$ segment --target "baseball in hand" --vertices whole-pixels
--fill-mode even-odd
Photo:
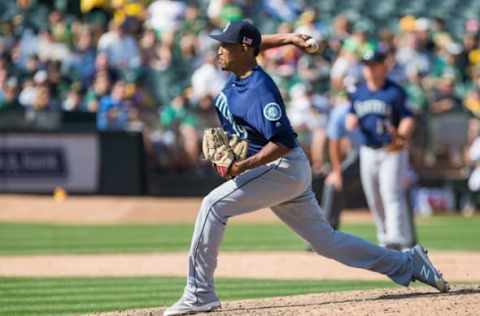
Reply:
[[[308,38],[310,39],[306,40],[307,47],[305,49],[307,53],[312,54],[317,53],[319,49],[319,46],[316,40],[312,38]]]

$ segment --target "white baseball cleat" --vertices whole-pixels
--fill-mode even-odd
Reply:
[[[220,301],[215,301],[199,305],[188,302],[182,299],[179,300],[179,301],[165,310],[163,314],[165,316],[181,315],[194,314],[204,312],[209,312],[217,309],[221,307]]]
[[[417,280],[429,285],[435,288],[444,293],[449,291],[450,288],[446,280],[444,280],[442,275],[434,266],[428,257],[427,250],[420,245],[415,245],[411,250],[412,257],[414,270],[413,277],[413,281]]]

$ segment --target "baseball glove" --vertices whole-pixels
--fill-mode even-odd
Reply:
[[[234,135],[230,139],[224,130],[220,128],[209,128],[204,131],[202,145],[202,149],[205,159],[210,161],[214,166],[218,174],[223,177],[229,178],[229,172],[230,168],[235,161],[239,161],[245,159],[247,155],[248,143],[246,140],[240,140],[238,136]]]
[[[391,143],[386,146],[387,153],[388,152],[398,152],[405,148],[407,142],[404,136],[394,134],[394,136]]]

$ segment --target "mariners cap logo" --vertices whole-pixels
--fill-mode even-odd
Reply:
[[[263,114],[266,119],[270,121],[276,121],[280,119],[282,115],[282,111],[280,106],[276,103],[272,102],[273,103],[269,103],[264,107]]]

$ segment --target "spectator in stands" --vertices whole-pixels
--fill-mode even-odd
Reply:
[[[50,95],[52,99],[56,104],[60,104],[67,93],[70,89],[73,80],[63,74],[61,69],[62,65],[60,61],[51,61],[46,64],[47,78],[47,84],[50,91]]]
[[[298,76],[300,80],[304,82],[308,82],[312,86],[315,91],[320,92],[327,92],[329,88],[330,68],[331,66],[327,59],[321,53],[317,53],[319,54],[309,55],[305,54],[301,56],[298,62]],[[326,45],[325,41],[322,43]],[[323,48],[321,48],[322,53],[323,52]]]
[[[324,167],[324,151],[326,139],[326,134],[325,129],[330,105],[327,98],[317,94],[313,91],[312,87],[304,84],[295,84],[290,91],[290,97],[291,101],[288,110],[288,114],[292,126],[299,135],[300,142],[302,143],[306,150],[310,154],[312,162],[312,169],[314,173],[318,174],[322,172]]]
[[[184,16],[187,6],[183,1],[163,0],[157,0],[152,2],[148,8],[149,17],[147,21],[148,26],[154,29],[158,34],[162,36],[166,33],[173,33],[179,29],[181,25],[183,16]]]
[[[71,26],[66,20],[64,15],[58,10],[53,10],[49,15],[48,19],[49,21],[49,28],[51,32],[53,38],[56,43],[62,43],[68,45],[72,45],[74,40]]]
[[[299,18],[297,24],[295,31],[297,33],[306,34],[311,36],[318,41],[322,39],[321,27],[317,19],[317,13],[315,9],[309,8],[302,13]]]
[[[33,79],[29,78],[25,80],[24,79],[20,94],[19,95],[19,103],[27,110],[33,106],[34,100],[36,96],[36,90]]]
[[[0,110],[5,109],[10,109],[19,108],[20,106],[19,101],[18,103],[17,93],[18,81],[16,78],[12,77],[8,79],[7,79],[5,83],[4,83],[0,92]]]
[[[202,99],[206,97],[211,98],[215,97],[222,89],[225,84],[226,80],[226,73],[221,70],[217,67],[215,62],[216,56],[216,51],[209,51],[204,55],[204,59],[202,64],[193,73],[191,78],[192,92],[193,101],[197,102]]]
[[[166,133],[171,140],[164,139],[164,142],[169,148],[173,161],[177,168],[182,168],[191,167],[197,164],[199,157],[199,135],[196,129],[198,125],[198,119],[188,108],[187,99],[183,94],[174,98],[170,104],[164,107],[160,114],[160,121],[163,128]]]
[[[99,72],[96,77],[94,81],[93,86],[90,87],[86,93],[83,104],[82,109],[89,112],[97,112],[99,105],[101,99],[107,95],[110,88],[110,80],[108,74],[105,72]]]
[[[69,47],[65,44],[60,42],[56,42],[51,31],[49,30],[45,30],[40,33],[38,37],[38,54],[40,61],[44,62],[51,61],[55,61],[66,62],[70,57],[70,51]]]
[[[460,98],[456,95],[455,90],[455,79],[454,75],[450,73],[447,73],[442,77],[438,79],[436,87],[433,90],[432,99],[432,103],[430,107],[430,112],[433,114],[446,114],[446,113],[462,111],[462,102]]]
[[[217,67],[215,60],[216,58],[216,52],[212,50],[205,52],[202,65],[193,72],[191,79],[190,100],[195,108],[199,123],[199,128],[202,129],[218,125],[218,120],[213,103],[215,98],[221,91],[226,81],[226,73]]]
[[[477,118],[478,120],[480,117],[480,87],[476,87],[470,91],[469,92],[466,97],[465,102],[465,106],[467,110],[469,110],[473,117]]]
[[[271,16],[281,21],[290,22],[294,22],[302,10],[302,6],[298,3],[293,1],[282,0],[272,1],[264,0],[263,3],[263,9]]]
[[[419,49],[419,41],[416,36],[414,32],[408,32],[403,34],[399,39],[398,44],[396,58],[399,63],[405,66],[406,71],[415,71],[419,73],[429,73],[431,69],[431,63],[428,55],[424,52]]]
[[[446,73],[443,77],[438,80],[432,96],[432,102],[429,109],[431,117],[432,125],[434,120],[441,120],[447,117],[451,113],[458,113],[463,111],[462,101],[455,93],[454,87],[455,79],[453,75]],[[438,137],[436,143],[430,143],[429,149],[433,152],[434,156],[440,147],[446,145],[450,162],[452,166],[457,167],[461,166],[463,162],[463,158],[461,144],[441,143],[439,142],[447,137]],[[462,133],[462,131],[453,131],[445,130],[445,127],[440,126],[430,131],[437,135],[440,133]],[[444,125],[440,123],[439,125]]]
[[[45,111],[50,110],[56,110],[57,108],[56,104],[52,101],[49,88],[47,84],[41,83],[43,84],[39,84],[36,88],[35,98],[33,104],[33,109],[37,112]]]
[[[463,48],[461,52],[458,57],[457,65],[458,69],[464,69],[463,73],[462,82],[465,83],[471,78],[472,63],[471,62],[470,55],[473,51],[479,47],[479,43],[478,36],[473,33],[467,33],[463,39]]]
[[[428,144],[428,131],[429,117],[430,115],[428,111],[430,102],[428,96],[422,83],[422,79],[425,75],[418,72],[417,68],[413,68],[405,71],[406,79],[402,84],[407,94],[409,102],[408,103],[411,110],[414,113],[417,127],[414,131],[412,138],[412,147],[410,153],[411,154],[413,163],[418,166],[425,164],[430,165],[434,163],[434,157],[426,155],[426,148]],[[424,127],[419,129],[418,126]]]
[[[189,4],[185,11],[184,21],[180,28],[180,34],[193,34],[197,36],[200,32],[206,28],[207,24],[205,20],[201,18],[200,13],[198,6],[193,4]]]
[[[238,1],[232,0],[211,0],[207,12],[208,16],[214,24],[220,27],[225,26],[228,22],[241,20],[244,18],[244,14],[243,10]]]
[[[154,97],[158,103],[163,105],[167,103],[181,92],[179,88],[176,84],[177,77],[176,70],[173,63],[173,52],[170,45],[173,39],[164,36],[160,42],[155,45],[155,55],[148,66],[149,88],[152,92]]]
[[[358,59],[359,50],[355,42],[351,41],[345,41],[345,43],[343,44],[338,57],[334,62],[331,69],[330,74],[331,88],[333,93],[341,92],[349,89],[355,85],[362,77],[361,70],[361,66]]]
[[[138,45],[134,37],[128,33],[128,25],[126,21],[120,24],[113,19],[109,26],[109,31],[101,36],[98,42],[98,50],[106,54],[110,66],[119,72],[140,67],[141,61],[140,51],[139,50]]]
[[[78,81],[77,83],[72,85],[70,89],[67,93],[62,103],[62,110],[67,111],[80,111],[82,106],[82,99],[80,91],[80,84]]]
[[[107,75],[110,80],[114,81],[118,79],[119,79],[119,74],[116,70],[111,67],[110,62],[108,58],[108,55],[104,52],[98,52],[95,62],[95,74],[103,73]]]
[[[33,76],[39,69],[41,65],[40,61],[37,55],[35,54],[31,54],[33,55],[28,56],[24,65],[23,65],[19,63],[14,65],[15,71],[17,74],[22,80],[28,77],[33,77]]]
[[[73,80],[79,80],[82,84],[82,88],[86,89],[93,81],[95,74],[96,49],[93,42],[92,31],[84,26],[79,32],[74,42],[74,49],[69,65],[71,76]]]
[[[298,62],[303,53],[294,46],[282,46],[276,48],[270,49],[264,52],[265,58],[265,67],[269,73],[276,81],[280,89],[287,91],[295,83],[296,79]],[[283,23],[278,26],[277,33],[289,33],[293,31],[292,25],[288,23]]]
[[[57,102],[52,98],[48,79],[48,75],[47,71],[43,70],[39,70],[34,76],[32,81],[26,80],[22,91],[19,96],[20,104],[28,110],[40,111],[49,110],[58,110]]]
[[[146,29],[145,29],[139,41],[139,47],[142,61],[142,65],[147,66],[149,65],[154,57],[155,53],[155,47],[158,43],[156,34],[154,30],[149,28],[148,28]]]
[[[384,42],[378,43],[384,47],[390,47],[390,49],[386,50],[387,56],[385,61],[389,70],[388,78],[399,85],[403,85],[407,84],[407,80],[408,80],[405,68],[405,66],[399,63],[396,58],[396,51],[394,47],[392,47]]]
[[[432,26],[432,21],[425,17],[420,17],[415,19],[414,28],[413,32],[417,41],[417,46],[420,51],[428,52],[432,51],[433,47],[432,40],[435,40],[435,37],[439,35],[441,31],[441,27],[438,23],[436,34],[433,35],[433,39],[431,34]]]
[[[339,50],[341,46],[345,40],[351,36],[351,24],[348,18],[344,15],[339,15],[335,17],[335,18],[332,25],[332,33],[330,37],[331,41],[332,41],[330,45],[338,47]]]
[[[180,50],[178,60],[175,64],[175,71],[177,78],[177,86],[180,86],[182,90],[186,89],[190,83],[193,71],[201,65],[203,58],[199,54],[197,47],[198,47],[197,38],[194,34],[186,34],[182,36],[179,42]]]
[[[129,112],[128,105],[126,101],[126,82],[119,80],[113,84],[111,95],[101,97],[97,117],[97,128],[101,130],[125,130],[128,128],[129,118]]]

